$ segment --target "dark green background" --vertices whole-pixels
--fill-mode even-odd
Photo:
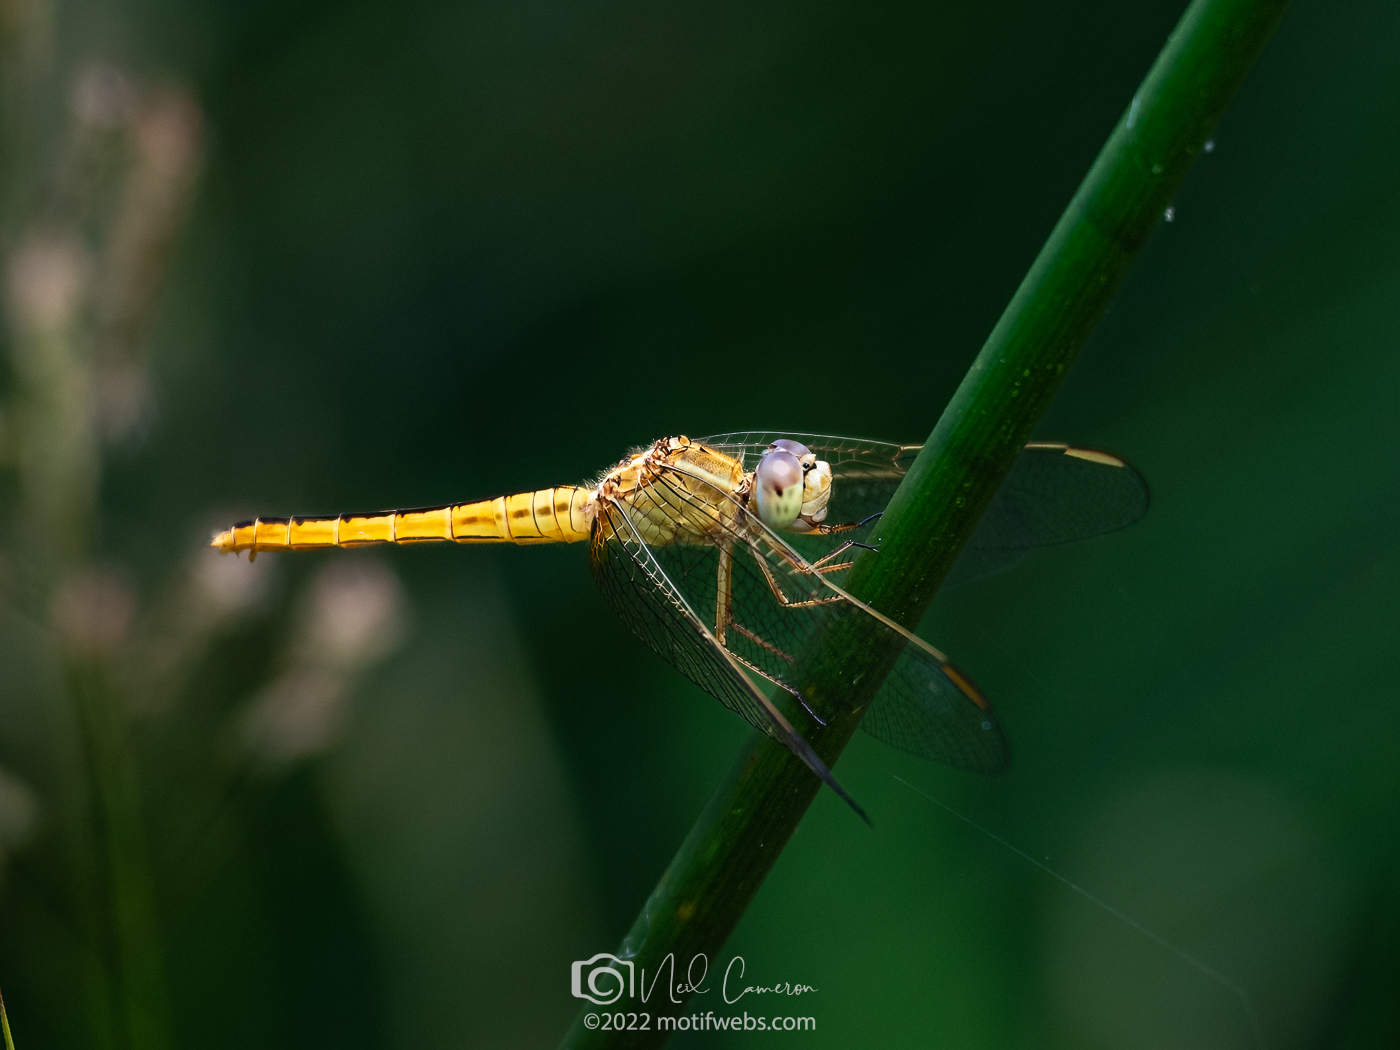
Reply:
[[[1179,1],[943,4],[176,3],[146,0],[64,25],[66,46],[188,81],[207,110],[210,136],[200,196],[165,293],[154,345],[161,416],[146,443],[107,470],[101,544],[153,590],[212,518],[423,505],[587,479],[632,446],[665,434],[781,427],[918,442],[933,423],[1181,11]],[[1397,583],[1400,579],[1400,7],[1298,0],[1051,408],[1038,436],[1106,448],[1131,458],[1153,485],[1152,513],[1128,533],[1041,555],[1012,572],[940,596],[923,629],[992,695],[1013,738],[1014,770],[997,780],[956,773],[859,739],[836,772],[876,820],[873,833],[824,791],[729,944],[756,980],[814,984],[812,996],[731,1009],[816,1016],[816,1034],[677,1038],[677,1046],[1252,1047],[1247,1010],[1231,990],[921,796],[944,801],[1248,991],[1271,1048],[1392,1045],[1400,1038]],[[372,1047],[553,1046],[574,1014],[568,963],[616,945],[748,730],[635,642],[592,589],[583,549],[416,549],[287,558],[288,591],[324,558],[380,556],[406,579],[414,615],[410,641],[362,685],[339,747],[244,803],[222,868],[185,870],[161,837],[200,770],[153,757],[145,778],[176,1027],[181,1046]],[[22,1049],[78,1045],[65,1023],[63,954],[25,930],[46,870],[19,857],[8,874],[0,920],[0,974]],[[190,724],[234,708],[276,649],[279,610],[215,652],[200,676]]]

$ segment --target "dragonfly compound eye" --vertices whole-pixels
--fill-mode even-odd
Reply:
[[[804,470],[798,457],[786,449],[774,448],[761,458],[755,472],[754,497],[759,518],[771,528],[786,529],[795,522],[802,509],[804,493]]]
[[[800,461],[804,461],[812,455],[808,447],[793,439],[777,439],[769,444],[769,451],[778,450],[789,452]]]

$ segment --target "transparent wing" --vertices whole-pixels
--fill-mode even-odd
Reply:
[[[1149,489],[1143,476],[1127,462],[1110,454],[1053,443],[1034,443],[1025,447],[947,579],[952,583],[966,582],[1002,570],[1038,548],[1078,541],[1118,531],[1142,519],[1150,505]]]
[[[645,547],[645,553],[728,661],[779,687],[776,698],[805,704],[793,677],[798,658],[817,634],[842,616],[868,616],[871,629],[895,635],[906,646],[876,701],[880,709],[871,732],[892,745],[966,769],[989,772],[1004,768],[1009,754],[1000,723],[986,700],[937,650],[845,593],[836,581],[850,566],[836,558],[823,563],[810,561],[721,492],[701,486],[693,476],[682,486],[662,478],[648,490],[652,499],[680,518],[713,517],[709,543]],[[674,641],[685,634],[657,621],[669,614],[662,608],[650,614],[623,613],[652,648],[706,690],[757,725],[751,699],[735,690],[732,682],[716,679],[712,657],[687,652]],[[625,597],[629,605],[657,606],[657,597]],[[621,582],[615,569],[603,587],[615,591]],[[595,564],[607,564],[607,549],[595,553]],[[626,557],[639,564],[644,552],[629,550]],[[624,586],[632,587],[646,580],[628,579]]]
[[[781,438],[794,439],[804,444],[832,465],[834,473],[849,476],[892,477],[897,482],[909,468],[922,446],[910,446],[878,441],[817,434],[765,432],[728,433],[697,439],[701,443],[717,449],[739,460],[750,471],[772,442]]]
[[[883,684],[861,723],[862,729],[882,742],[905,751],[958,768],[987,774],[1003,771],[1010,762],[1009,744],[991,707],[967,678],[945,660],[937,663],[912,647],[907,647]]]
[[[655,652],[758,729],[785,745],[869,824],[868,817],[774,703],[747,677],[743,665],[720,644],[684,588],[679,587],[655,555],[664,549],[646,545],[623,505],[614,502],[602,508],[590,542],[590,562],[595,580],[610,604],[627,624]],[[692,548],[696,554],[712,553],[710,564],[717,572],[723,550]]]
[[[1105,453],[1054,443],[1028,444],[994,499],[949,576],[948,583],[964,583],[1004,569],[1036,549],[1111,533],[1139,521],[1149,508],[1149,493],[1145,480],[1129,463]],[[827,522],[833,524],[857,523],[883,510],[922,447],[829,436],[747,432],[720,435],[699,440],[741,461],[750,470],[774,439],[787,436],[803,442],[833,465],[833,491]],[[861,529],[822,535],[786,535],[789,544],[814,562],[847,541],[874,542],[870,537],[879,533],[874,521]]]

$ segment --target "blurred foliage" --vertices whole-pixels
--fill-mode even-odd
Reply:
[[[1179,4],[796,5],[130,4],[5,0],[0,232],[5,265],[0,630],[0,978],[19,1046],[552,1046],[574,1013],[567,964],[615,944],[736,751],[746,727],[645,652],[607,612],[576,549],[415,549],[236,562],[199,550],[211,526],[249,515],[422,505],[590,477],[635,442],[756,425],[917,441],[932,423],[1180,12]],[[993,830],[1248,990],[1271,1047],[1394,1045],[1399,1038],[1397,693],[1400,329],[1400,14],[1392,4],[1298,1],[1055,403],[1041,435],[1122,452],[1153,482],[1154,509],[1142,526],[942,596],[923,627],[996,699],[1016,748],[1014,772],[992,781],[936,768],[862,740],[837,771],[878,822],[873,834],[832,797],[820,798],[732,940],[756,976],[812,983],[813,1045],[1254,1046],[1232,993],[912,791],[891,772]]]

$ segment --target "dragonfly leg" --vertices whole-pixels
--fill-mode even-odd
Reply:
[[[725,645],[727,628],[732,621],[732,598],[733,552],[731,545],[721,545],[718,564],[715,630],[715,636],[720,645]]]
[[[794,658],[776,646],[770,643],[754,632],[735,621],[731,624],[734,630],[769,652],[790,664],[795,664]]]
[[[830,597],[793,601],[784,594],[767,563],[754,551],[754,557],[775,598],[782,607],[789,609],[795,609],[846,601],[844,597],[837,595]]]
[[[798,690],[790,688],[788,690],[796,699],[809,716],[820,725],[824,727],[828,724],[806,701]]]
[[[798,690],[730,649],[731,654],[747,668],[794,697],[807,713],[819,724],[823,726],[828,724],[810,706]],[[788,657],[737,623],[733,624],[735,630],[754,640],[756,643],[781,655],[791,663],[793,658]]]
[[[809,716],[819,724],[825,727],[827,724],[807,702],[798,690],[792,689],[792,693]]]
[[[821,558],[811,563],[813,568],[820,572],[837,571],[838,569],[849,568],[852,563],[848,562],[840,565],[829,566],[825,564],[851,548],[870,550],[878,552],[878,547],[856,541],[847,541]]]
[[[850,522],[837,525],[818,525],[818,532],[824,535],[858,529],[866,525],[882,516],[883,511],[878,511],[857,522]]]

